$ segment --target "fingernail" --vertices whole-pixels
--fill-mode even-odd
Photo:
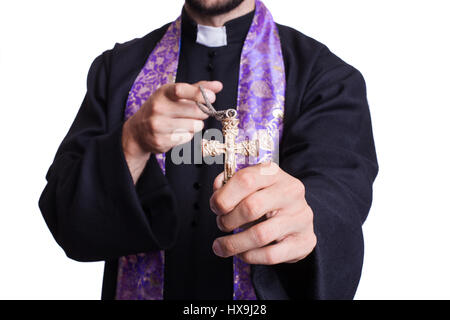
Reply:
[[[218,241],[214,241],[213,245],[213,249],[214,253],[218,256],[223,257],[223,252],[221,247]]]

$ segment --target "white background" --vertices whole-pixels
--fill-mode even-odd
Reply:
[[[347,0],[327,0],[305,1],[265,0],[277,22],[291,26],[324,43],[339,56],[360,70],[366,78],[380,168],[375,187],[373,207],[364,227],[366,251],[363,273],[356,299],[450,299],[450,209],[449,192],[450,174],[449,127],[450,25],[448,1],[379,0],[375,1]],[[80,263],[69,260],[54,241],[41,216],[37,203],[45,183],[44,177],[58,146],[72,122],[84,96],[87,71],[94,58],[115,43],[140,37],[174,19],[180,12],[183,0],[126,0],[55,1],[11,0],[0,3],[0,131],[1,143],[0,172],[0,299],[96,299],[100,297],[103,263]]]

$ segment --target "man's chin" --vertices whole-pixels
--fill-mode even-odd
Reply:
[[[210,16],[215,16],[227,13],[233,10],[239,6],[244,0],[221,0],[211,1],[215,3],[207,4],[208,1],[200,0],[185,0],[186,4],[188,5],[190,9],[200,14]]]

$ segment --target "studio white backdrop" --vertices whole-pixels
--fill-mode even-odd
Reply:
[[[356,299],[450,299],[450,168],[450,80],[450,6],[448,1],[382,0],[372,1],[350,0],[323,0],[309,1],[265,0],[277,22],[293,27],[324,43],[336,54],[362,72],[366,79],[380,169],[375,185],[373,207],[364,226],[366,253],[361,281],[356,295]],[[67,1],[45,0],[12,0],[0,2],[0,129],[1,145],[0,168],[0,299],[100,299],[103,263],[80,263],[68,259],[52,238],[39,211],[38,200],[45,185],[45,175],[58,146],[71,125],[85,93],[87,71],[94,58],[115,44],[142,36],[176,18],[182,8],[183,0],[158,1],[154,0],[89,0]]]

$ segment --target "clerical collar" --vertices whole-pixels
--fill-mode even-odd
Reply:
[[[227,45],[227,37],[226,26],[218,27],[205,26],[198,24],[197,27],[197,37],[196,42],[200,44],[204,45],[208,47],[219,47]]]
[[[225,23],[223,27],[218,28],[199,25],[190,17],[183,7],[182,16],[182,33],[183,39],[187,39],[208,47],[220,47],[235,43],[243,43],[245,40],[253,19],[255,11],[253,11],[247,14],[229,21]]]

